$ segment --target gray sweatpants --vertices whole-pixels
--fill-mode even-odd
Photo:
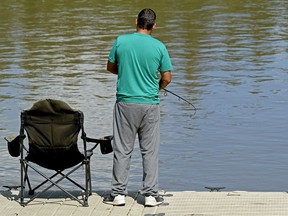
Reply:
[[[114,154],[113,163],[112,190],[111,196],[114,196],[119,194],[124,195],[128,195],[127,187],[132,154],[137,133],[138,135],[140,148],[142,157],[143,171],[143,187],[141,191],[142,194],[147,196],[151,195],[154,196],[158,195],[158,157],[160,141],[160,108],[159,104],[149,105],[151,104],[139,104],[120,102],[116,102],[114,107],[113,134],[114,132],[113,147]]]

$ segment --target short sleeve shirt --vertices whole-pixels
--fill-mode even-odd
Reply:
[[[138,33],[133,33],[120,36],[116,39],[109,55],[109,61],[113,63],[117,63],[118,65],[117,94],[116,92],[117,100],[119,101],[135,103],[152,104],[158,104],[160,100],[159,97],[159,79],[158,77],[159,73],[169,71],[169,72],[173,69],[168,52],[164,44],[150,35]]]

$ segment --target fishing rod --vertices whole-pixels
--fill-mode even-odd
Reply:
[[[190,102],[184,98],[173,92],[169,90],[165,89],[162,89],[165,91],[164,96],[167,96],[167,92],[175,96],[179,99],[183,100],[184,101],[193,107],[194,113],[191,115],[194,116],[195,115],[197,110],[195,106]]]

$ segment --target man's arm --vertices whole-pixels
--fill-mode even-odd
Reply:
[[[164,89],[171,81],[172,75],[171,77],[171,73],[170,71],[167,71],[159,73],[161,74],[161,77],[159,83],[159,90]]]
[[[112,73],[117,75],[118,73],[118,66],[116,62],[114,63],[113,63],[108,60],[107,65],[107,70]]]

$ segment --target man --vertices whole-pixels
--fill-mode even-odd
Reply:
[[[131,34],[122,35],[117,38],[110,52],[106,70],[118,75],[117,84],[117,91],[116,95],[117,99],[114,109],[113,131],[114,139],[113,149],[114,151],[113,163],[112,192],[109,196],[104,198],[103,202],[107,204],[118,206],[125,205],[125,197],[127,194],[127,188],[131,158],[137,134],[138,136],[143,165],[143,187],[141,192],[145,197],[145,206],[157,206],[163,202],[163,198],[158,195],[158,156],[160,141],[160,123],[159,90],[165,88],[171,81],[171,75],[172,65],[166,48],[164,44],[151,36],[152,31],[155,27],[156,13],[150,9],[143,9],[138,15],[136,22],[136,32]],[[160,72],[160,81],[158,76]]]

